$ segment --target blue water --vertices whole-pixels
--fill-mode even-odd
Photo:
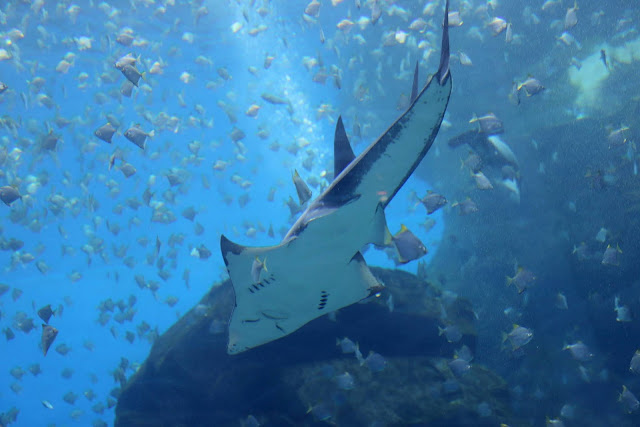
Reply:
[[[356,24],[346,37],[335,26],[341,19],[369,16],[370,1],[357,10],[355,1],[323,2],[317,23],[304,21],[305,1],[203,1],[209,13],[195,22],[193,1],[166,2],[166,13],[158,12],[161,2],[76,2],[80,9],[74,19],[70,2],[43,1],[41,9],[16,0],[0,4],[0,44],[12,57],[0,62],[0,80],[10,88],[0,95],[0,116],[20,124],[15,134],[0,126],[0,148],[10,156],[1,164],[0,185],[15,185],[25,197],[9,206],[0,206],[0,237],[23,240],[20,252],[0,251],[0,281],[12,288],[0,298],[0,329],[11,328],[16,336],[11,342],[0,337],[0,413],[19,408],[16,426],[55,425],[89,425],[97,419],[113,424],[114,408],[97,415],[91,408],[119,385],[112,375],[123,357],[130,361],[127,378],[148,354],[152,340],[135,332],[143,320],[161,335],[216,283],[227,277],[218,248],[220,233],[241,244],[256,246],[277,244],[291,224],[286,199],[297,196],[290,176],[296,168],[304,180],[318,179],[333,167],[332,147],[335,122],[341,113],[356,154],[372,142],[401,114],[396,107],[401,94],[409,95],[412,65],[426,52],[417,43],[427,39],[435,52],[419,61],[422,79],[438,65],[442,4],[423,17],[430,25],[425,35],[407,28],[424,10],[427,1],[382,2],[383,20],[362,30]],[[386,212],[392,234],[405,224],[425,243],[430,253],[422,261],[432,262],[447,235],[455,234],[458,241],[474,242],[474,222],[448,207],[431,216],[436,225],[427,234],[424,229],[425,211],[417,199],[432,189],[447,195],[450,205],[470,195],[484,208],[511,214],[494,232],[510,242],[509,226],[539,215],[571,216],[569,203],[578,203],[578,216],[591,196],[579,193],[551,212],[536,212],[536,201],[546,197],[544,167],[582,165],[574,172],[582,177],[588,168],[605,170],[616,179],[605,186],[637,189],[635,139],[638,122],[601,122],[600,133],[627,125],[630,129],[625,147],[606,154],[606,162],[584,161],[606,147],[606,141],[585,143],[586,149],[556,159],[552,140],[531,141],[531,135],[544,126],[575,123],[613,113],[639,93],[636,80],[622,78],[638,69],[636,24],[640,11],[636,2],[580,2],[577,25],[568,31],[581,42],[581,49],[558,42],[569,1],[542,12],[542,2],[504,1],[485,11],[485,2],[452,2],[451,9],[460,11],[465,24],[451,30],[452,56],[463,50],[475,63],[469,68],[452,58],[453,93],[442,130],[424,164],[395,197]],[[450,150],[446,140],[472,127],[470,117],[493,111],[505,122],[505,137],[520,162],[522,204],[518,204],[495,182],[493,192],[480,194],[460,162],[468,149]],[[517,296],[503,286],[504,276],[515,271],[488,267],[494,286],[480,291],[471,283],[458,281],[450,288],[472,299],[479,317],[484,362],[495,367],[508,357],[498,349],[503,326],[523,319],[496,318]],[[580,308],[593,294],[573,291],[572,274],[545,272],[539,265],[536,275],[564,281],[564,287],[548,282],[540,301],[526,295],[518,308],[533,330],[546,330],[557,354],[564,340],[582,338],[548,326],[544,313],[553,295],[563,289],[576,311],[563,316],[565,325],[580,321]],[[527,230],[527,240],[547,232],[548,241],[562,242],[568,259],[572,245],[594,237],[601,226],[611,230],[610,245],[637,237],[621,216],[593,218],[584,215],[575,230]],[[141,57],[138,69],[147,73],[130,98],[116,96],[124,79],[113,63],[128,52]],[[129,301],[130,295],[136,297],[134,321],[98,323],[99,305],[107,299]],[[49,321],[60,332],[46,358],[39,347],[41,329],[36,310],[47,304],[65,309]],[[140,198],[147,187],[154,193],[153,203],[165,203],[178,219],[170,224],[151,222],[151,207],[128,208],[125,201]],[[543,94],[524,98],[518,108],[507,100],[512,81],[522,81],[531,73],[547,87]],[[319,66],[309,72],[303,65],[306,56],[341,69],[341,89],[329,77],[324,85],[311,81]],[[502,371],[513,390],[519,386],[533,395],[536,383],[514,363]],[[504,33],[493,38],[485,25],[495,15],[513,23],[515,40],[505,44]],[[136,124],[155,133],[143,151],[125,139],[123,131]],[[92,135],[112,114],[121,122],[111,146]],[[511,253],[503,264],[528,264],[546,249],[542,244],[531,244],[529,253]],[[117,149],[138,171],[128,179],[115,167],[109,170],[109,158]],[[156,238],[171,277],[164,281],[146,259],[154,254]],[[383,35],[400,29],[412,34],[405,44],[381,48]],[[12,325],[14,316],[21,311],[32,317],[37,328],[26,335]],[[394,268],[395,264],[385,253],[371,249],[365,254],[368,264]],[[61,138],[55,152],[38,152],[39,140],[51,130]],[[114,40],[123,27],[131,28],[140,46],[122,46]],[[545,408],[539,412],[517,406],[525,418],[558,417],[559,408]],[[43,373],[15,379],[9,372],[14,367],[25,369],[38,362]],[[262,92],[289,99],[293,111],[261,100]],[[156,295],[135,285],[135,275],[160,283]],[[95,238],[103,239],[102,254],[87,255],[81,248]],[[160,112],[177,118],[177,128],[151,122]],[[49,207],[52,194],[66,198],[65,206],[57,216]],[[128,268],[113,250],[124,246],[136,265]],[[175,260],[170,259],[169,238],[182,233],[185,242],[176,246]],[[191,255],[192,249],[204,244],[213,254],[204,261]],[[546,373],[549,384],[566,383],[566,371]],[[571,57],[581,60],[583,72],[571,82]],[[604,387],[612,402],[623,385],[619,380]],[[173,169],[186,179],[172,188],[165,175]],[[606,49],[613,71],[603,73],[599,50]],[[75,55],[66,74],[55,69],[68,53]],[[229,136],[234,126],[247,134],[239,147]],[[12,256],[30,252],[36,260],[12,265]],[[286,149],[304,138],[309,144],[293,156]],[[217,102],[229,104],[238,118],[233,124]],[[91,37],[92,48],[81,51],[74,38]],[[80,396],[72,406],[61,399],[70,390]],[[487,259],[488,248],[470,248],[477,259]],[[637,304],[637,289],[630,286],[625,302]],[[181,212],[192,205],[198,213],[192,223]],[[624,272],[604,280],[636,282]],[[148,73],[156,60],[165,63],[161,74]],[[50,109],[37,101],[44,93],[56,104]],[[268,29],[254,37],[247,31],[262,23]],[[230,163],[222,172],[211,169],[217,159]],[[38,76],[46,80],[40,92],[29,82]],[[11,213],[25,209],[25,219],[12,223]],[[315,158],[309,171],[303,164],[310,148]],[[256,118],[244,113],[254,103],[261,106]],[[72,349],[65,357],[54,350],[64,343]],[[198,140],[202,147],[195,156],[187,144]],[[637,245],[629,244],[622,253],[632,259]],[[251,184],[243,188],[231,180],[235,174]],[[59,116],[72,122],[62,129],[53,122]],[[232,78],[225,82],[216,70],[224,67]],[[362,138],[352,135],[355,122],[361,123]],[[263,127],[271,134],[266,141],[255,135]],[[19,29],[25,36],[11,41],[11,29]],[[44,275],[35,266],[43,260],[50,268]],[[92,402],[81,394],[90,388],[97,396]],[[399,267],[416,273],[418,261]],[[74,370],[70,380],[60,376],[65,367]],[[212,64],[196,64],[197,56],[204,55]],[[275,57],[268,70],[263,65],[266,55]],[[10,295],[15,288],[24,292],[15,302]],[[640,385],[629,381],[625,385],[640,394]],[[179,298],[174,308],[165,303],[169,296]],[[189,84],[180,80],[184,71],[194,78]],[[266,201],[270,188],[276,188],[274,202]],[[467,259],[450,258],[451,265],[463,265]],[[127,331],[137,334],[132,344],[124,338]],[[166,200],[167,190],[175,194],[175,205]],[[118,234],[110,232],[107,223],[121,227]],[[602,79],[595,87],[577,83]],[[269,10],[265,17],[257,14],[261,5]],[[63,255],[62,247],[72,247],[75,253]],[[86,84],[80,84],[79,73],[87,73]],[[236,34],[231,30],[234,22],[243,26]],[[275,140],[281,145],[278,151],[268,148]],[[250,227],[258,230],[253,238],[245,233]],[[181,277],[189,270],[189,288]],[[185,41],[184,33],[192,33],[194,42]],[[198,236],[195,231],[196,222],[205,230]],[[17,394],[9,386],[16,383],[22,388]],[[53,404],[53,410],[43,407],[43,399]],[[454,217],[457,230],[446,227]],[[146,248],[135,241],[146,236]],[[320,26],[327,40],[320,44]],[[323,103],[328,112],[318,119]],[[272,224],[275,238],[266,234]],[[311,186],[315,198],[321,191]]]

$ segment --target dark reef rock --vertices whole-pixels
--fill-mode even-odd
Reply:
[[[466,343],[474,352],[476,340],[473,311],[468,301],[446,295],[410,273],[372,268],[373,273],[387,286],[378,296],[340,310],[333,321],[327,316],[314,320],[291,335],[235,356],[227,355],[225,326],[233,306],[233,291],[229,280],[214,288],[188,313],[156,341],[147,360],[123,389],[116,410],[116,426],[241,426],[251,413],[263,426],[305,426],[330,424],[356,426],[385,425],[498,425],[509,418],[507,385],[495,374],[475,364],[462,378],[456,378],[447,365],[455,349]],[[383,371],[373,372],[358,362],[353,354],[342,354],[335,340],[346,336],[358,343],[365,357],[370,350],[382,354],[388,363]],[[438,327],[447,324],[442,319],[446,312],[447,320],[459,326],[463,334],[462,340],[454,345],[438,335]],[[355,385],[352,390],[340,390],[335,377],[345,372],[352,374]],[[478,407],[481,403],[491,409],[491,415],[480,417]],[[387,303],[391,294],[394,308],[391,313]]]

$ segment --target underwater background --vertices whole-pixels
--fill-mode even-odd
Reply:
[[[207,1],[156,0],[98,1],[11,0],[0,3],[0,188],[0,339],[0,425],[114,425],[119,394],[146,359],[154,342],[228,275],[218,248],[221,233],[244,246],[277,245],[302,210],[291,177],[295,169],[317,197],[333,178],[333,139],[336,122],[340,115],[356,155],[377,139],[408,106],[414,67],[418,61],[421,85],[438,67],[444,2],[419,0]],[[637,146],[639,125],[640,5],[635,1],[451,1],[449,17],[453,90],[441,130],[427,157],[385,211],[393,235],[405,224],[429,249],[426,256],[401,265],[393,248],[363,252],[368,265],[408,271],[429,283],[443,300],[467,300],[474,319],[473,356],[460,356],[462,341],[455,316],[439,313],[433,345],[445,361],[462,360],[503,377],[506,407],[498,420],[489,404],[471,408],[488,425],[639,425],[640,351],[640,195]],[[360,363],[350,369],[373,369],[353,384],[338,371],[327,375],[345,395],[367,386],[379,369]],[[309,401],[308,423],[358,425],[357,421],[340,421],[335,404],[321,414],[316,401]],[[280,425],[249,410],[230,425]],[[428,190],[445,196],[449,203],[429,215],[424,208]],[[45,356],[42,345],[43,323],[59,331]],[[380,328],[380,338],[392,349],[396,337],[393,328]],[[476,374],[453,364],[454,379]],[[380,348],[374,348],[390,367],[395,362]],[[381,418],[362,425],[388,425]],[[343,354],[333,342],[326,351]],[[398,420],[394,425],[423,425]],[[116,131],[106,138],[108,124]],[[393,303],[384,307],[393,316]]]

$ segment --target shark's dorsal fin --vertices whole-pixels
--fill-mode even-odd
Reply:
[[[410,100],[410,104],[411,104],[416,100],[418,93],[418,78],[419,72],[418,63],[416,60],[416,64],[415,68],[413,81],[411,95]]]
[[[354,153],[351,147],[342,121],[341,116],[339,116],[337,121],[334,140],[334,177],[337,177],[342,171],[355,157]]]

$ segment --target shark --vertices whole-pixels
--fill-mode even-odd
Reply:
[[[235,304],[229,321],[227,354],[234,355],[287,336],[318,317],[358,302],[379,292],[384,286],[371,272],[361,252],[368,244],[386,246],[391,241],[384,210],[430,149],[437,135],[448,105],[452,88],[448,26],[449,1],[446,0],[439,67],[420,91],[416,64],[409,107],[382,135],[356,157],[352,150],[341,117],[337,121],[334,138],[334,179],[324,191],[310,203],[279,244],[273,246],[253,247],[240,245],[221,235],[220,241],[221,253],[235,293]]]

